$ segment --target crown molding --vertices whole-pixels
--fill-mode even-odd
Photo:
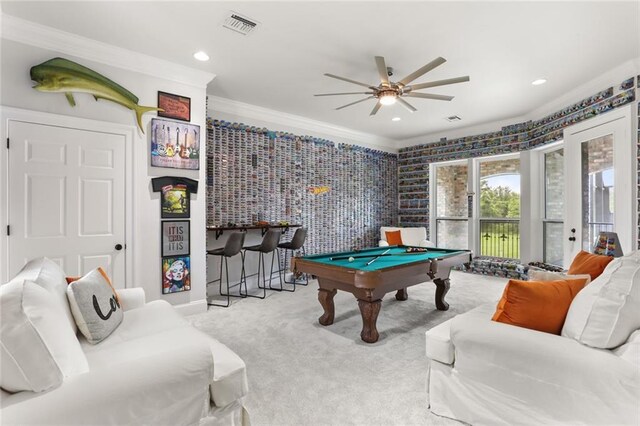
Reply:
[[[0,12],[1,28],[1,38],[53,51],[140,73],[187,85],[199,88],[206,88],[207,84],[215,78],[215,74],[191,68],[137,52],[132,51],[74,34],[39,24]]]
[[[367,133],[296,115],[273,110],[266,108],[233,100],[212,95],[208,95],[209,110],[217,112],[230,114],[271,124],[276,124],[284,127],[282,131],[290,131],[289,128],[302,129],[306,131],[315,132],[341,139],[339,142],[362,145],[389,152],[398,153],[398,141]]]

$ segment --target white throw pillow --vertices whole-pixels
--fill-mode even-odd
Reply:
[[[586,345],[598,348],[607,349],[616,347],[626,342],[631,334],[640,327],[640,252],[635,252],[630,255],[616,259],[609,263],[602,274],[580,292],[574,299],[569,309],[562,332],[563,336],[572,338]]]
[[[529,269],[528,276],[530,281],[551,281],[573,279],[586,279],[585,287],[591,282],[591,276],[588,274],[579,274],[571,275],[561,272],[555,272],[543,270],[535,270]]]
[[[70,325],[75,333],[77,332],[77,327],[70,309],[66,295],[67,285],[65,273],[58,264],[45,257],[30,260],[10,282],[16,281],[20,282],[24,280],[28,280],[46,289],[55,295],[55,300],[61,304]]]
[[[67,289],[69,304],[79,330],[92,345],[98,343],[110,335],[120,324],[123,318],[123,312],[117,294],[113,288],[107,274],[100,268],[96,268],[78,280],[70,283]]]
[[[88,363],[74,332],[69,325],[62,308],[56,303],[51,303],[51,294],[40,286],[29,281],[13,281],[0,287],[0,310],[1,314],[0,339],[0,387],[9,392],[29,391],[40,392],[59,386],[66,377],[89,371]]]

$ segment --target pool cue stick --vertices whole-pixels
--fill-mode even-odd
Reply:
[[[385,256],[383,257],[392,256],[400,256],[409,255],[424,254],[427,252],[403,252],[401,253],[397,253],[377,254],[367,255],[345,256],[340,256],[332,257],[329,259],[333,261],[336,260],[346,260],[352,257],[355,259],[366,258],[370,258],[378,256]]]
[[[387,254],[391,249],[388,249],[380,255],[377,256],[368,262],[367,261],[366,266],[368,266],[374,262],[380,257]]]

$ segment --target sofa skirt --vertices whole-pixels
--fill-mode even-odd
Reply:
[[[208,415],[200,420],[199,426],[250,426],[251,424],[249,415],[246,409],[243,405],[243,401],[239,399],[223,407],[219,407],[211,406]]]

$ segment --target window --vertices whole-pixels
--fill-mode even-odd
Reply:
[[[480,161],[479,181],[480,197],[479,226],[480,255],[485,256],[519,259],[520,255],[520,231],[519,227],[520,209],[520,158],[510,158],[497,160],[486,160]]]
[[[468,205],[467,198],[468,170],[467,161],[463,163],[440,165],[436,166],[436,245],[443,248],[464,249],[468,248]]]
[[[587,251],[591,251],[596,238],[600,232],[612,232],[614,228],[613,218],[614,214],[614,181],[613,158],[613,134],[583,142],[581,148],[582,195],[582,223],[582,248]]]
[[[543,228],[543,258],[544,262],[560,266],[563,266],[563,252],[564,248],[563,227],[564,191],[565,186],[564,179],[564,150],[562,148],[544,153],[544,205]]]

